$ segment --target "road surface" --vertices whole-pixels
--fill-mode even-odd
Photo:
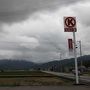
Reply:
[[[0,87],[0,90],[90,90],[90,87],[86,86],[26,86],[28,87],[24,86],[20,87],[22,86],[18,87]]]
[[[42,72],[48,73],[59,76],[64,77],[70,79],[75,79],[75,75],[73,74],[64,73],[54,72],[48,71],[44,71]],[[90,83],[90,76],[79,76],[80,81],[87,82],[85,83]]]

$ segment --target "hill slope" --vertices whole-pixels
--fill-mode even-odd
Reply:
[[[3,69],[7,70],[10,69],[23,69],[21,70],[26,69],[24,70],[29,69],[30,69],[34,67],[36,64],[32,62],[28,61],[20,60],[0,60],[0,67],[1,71]]]
[[[56,60],[49,62],[41,64],[34,63],[29,61],[23,60],[10,60],[4,59],[6,60],[0,60],[0,70],[17,70],[15,69],[24,70],[35,69],[36,70],[43,69],[48,70],[48,69],[56,71],[63,71],[65,69],[69,68],[69,69],[73,67],[74,67],[74,60],[72,57],[71,59],[67,59],[61,60],[60,61]],[[89,67],[90,67],[90,55],[84,55],[86,56],[79,57],[78,60],[78,64],[80,67],[80,62],[82,61],[84,66]]]

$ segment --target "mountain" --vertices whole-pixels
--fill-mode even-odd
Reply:
[[[11,70],[15,69],[16,71],[16,69],[21,70],[25,69],[24,70],[30,69],[36,66],[36,64],[32,62],[23,60],[10,60],[4,59],[6,60],[0,60],[0,69],[3,70],[1,69],[6,70]]]
[[[66,71],[70,70],[69,71],[73,69],[74,69],[75,65],[75,61],[74,58],[70,58],[72,59],[66,59],[58,61],[58,60],[45,63],[44,63],[38,66],[40,67],[37,68],[40,68],[44,70],[48,70],[59,71],[64,71],[62,72]],[[79,68],[81,66],[81,62],[82,60],[83,66],[87,67],[86,68],[90,67],[90,55],[84,55],[86,56],[78,57],[78,64]]]
[[[74,58],[70,58],[72,59],[57,60],[54,60],[50,62],[42,63],[44,64],[39,64],[32,62],[24,60],[8,60],[6,59],[0,60],[0,70],[28,70],[33,69],[38,70],[42,69],[40,70],[47,70],[62,71],[67,71],[75,67],[74,62],[75,64]],[[86,56],[79,57],[78,60],[78,64],[80,67],[81,63],[80,65],[81,61],[83,62],[83,66],[87,67],[86,68],[90,67],[90,55],[84,55]]]

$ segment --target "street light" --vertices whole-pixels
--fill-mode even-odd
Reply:
[[[61,62],[62,58],[62,53],[60,51],[60,62],[61,60],[60,64],[61,68],[60,66],[61,69],[61,73],[62,71],[62,60]]]
[[[60,72],[62,72],[63,71],[62,66],[62,60],[61,62],[62,58],[62,49],[61,48],[57,48],[55,49],[59,50],[59,54],[60,64]]]

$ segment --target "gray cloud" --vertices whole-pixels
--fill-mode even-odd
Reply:
[[[15,22],[24,20],[28,18],[29,16],[30,15],[37,11],[44,10],[50,10],[48,11],[54,10],[58,7],[61,7],[63,5],[68,5],[78,1],[83,1],[81,0],[0,0],[0,22]]]
[[[82,7],[80,6],[81,2],[78,1],[84,1],[82,0],[0,0],[0,22],[9,23],[13,23],[13,24],[10,25],[6,24],[0,27],[0,29],[2,33],[0,33],[0,53],[0,58],[8,58],[8,57],[12,59],[26,59],[31,60],[36,62],[41,61],[39,62],[44,62],[56,59],[60,60],[60,53],[64,54],[61,56],[65,57],[65,54],[66,56],[68,52],[67,41],[68,38],[71,38],[72,35],[69,34],[67,38],[67,33],[64,33],[63,26],[62,22],[63,20],[62,16],[67,15],[76,15],[79,21],[79,23],[81,26],[78,31],[79,31],[77,38],[79,37],[83,45],[83,42],[87,44],[87,46],[84,46],[84,51],[85,51],[89,52],[89,48],[90,44],[85,42],[89,42],[89,32],[90,28],[87,28],[86,26],[90,27],[89,26],[89,14],[87,8],[82,10]],[[86,34],[84,30],[88,30]],[[76,2],[79,2],[75,4],[72,4]],[[26,20],[23,22],[20,21],[24,20]],[[87,36],[88,39],[86,40],[85,40]],[[55,12],[52,10],[56,10]],[[87,17],[85,20],[85,16]],[[18,23],[14,23],[15,22],[19,22]],[[84,5],[87,6],[87,4]],[[46,11],[46,13],[43,12]],[[39,16],[40,18],[37,17]],[[29,19],[27,20],[24,19]],[[48,14],[47,12],[48,10]],[[31,14],[31,18],[30,16]]]
[[[80,4],[82,5],[78,5],[78,7],[71,8],[75,11],[75,12],[79,20],[80,22],[81,20],[80,24],[81,22],[84,26],[89,27],[90,25],[90,18],[89,20],[90,13],[87,11],[90,9],[90,5],[85,6],[87,5],[83,4]]]

